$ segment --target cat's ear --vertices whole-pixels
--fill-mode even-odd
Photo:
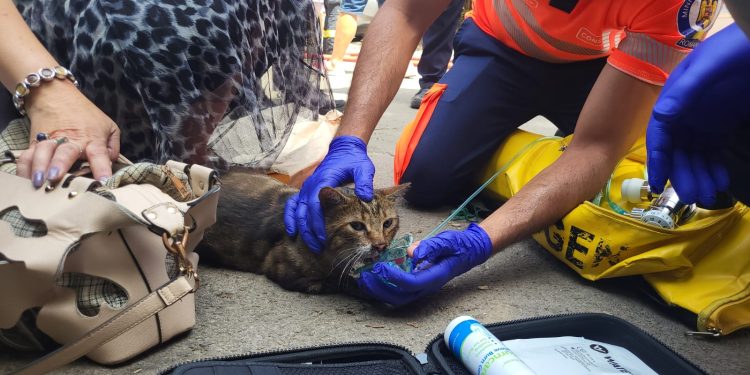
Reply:
[[[319,199],[323,208],[332,207],[346,203],[348,198],[343,194],[339,191],[333,188],[329,187],[323,187],[319,193]]]
[[[378,192],[382,194],[387,198],[392,201],[394,201],[398,198],[403,197],[410,187],[412,183],[406,183],[382,189],[378,189]]]

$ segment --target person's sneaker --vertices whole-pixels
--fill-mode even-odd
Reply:
[[[332,96],[321,91],[320,94],[320,100],[318,110],[319,114],[324,115],[330,111],[335,109],[339,111],[343,112],[347,102],[347,96],[337,93],[333,93],[333,96]]]
[[[321,115],[325,115],[330,111],[335,109],[341,112],[343,112],[347,103],[346,100],[336,99],[332,101],[334,102],[329,103],[328,105],[319,107],[319,114]]]
[[[419,90],[412,98],[411,100],[410,107],[414,109],[418,109],[420,107],[422,100],[426,94],[432,86],[431,84],[430,86],[424,87]]]

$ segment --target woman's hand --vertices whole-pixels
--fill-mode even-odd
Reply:
[[[34,186],[40,188],[47,179],[53,183],[58,182],[77,160],[88,160],[91,169],[95,179],[102,180],[112,176],[112,161],[118,159],[120,143],[120,131],[115,123],[80,92],[72,83],[61,80],[54,80],[34,89],[27,98],[25,107],[31,123],[30,135],[32,140],[29,149],[22,154],[18,161],[17,175],[31,179]],[[36,142],[37,133],[46,133],[49,140]],[[57,142],[64,137],[67,141]]]

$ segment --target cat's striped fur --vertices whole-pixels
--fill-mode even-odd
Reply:
[[[222,178],[222,188],[218,207],[216,224],[207,231],[199,249],[201,261],[206,260],[209,264],[262,274],[287,289],[311,293],[323,293],[345,291],[356,295],[356,285],[349,277],[349,270],[362,264],[364,259],[373,257],[386,248],[398,231],[399,223],[395,202],[405,189],[405,185],[376,190],[375,197],[370,203],[358,199],[351,188],[324,188],[319,195],[325,218],[327,239],[324,250],[318,256],[305,245],[300,236],[292,238],[286,234],[283,218],[286,200],[298,190],[263,174],[254,173],[243,169],[234,168]]]

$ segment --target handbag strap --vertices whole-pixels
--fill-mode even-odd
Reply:
[[[16,372],[15,375],[29,375],[46,373],[63,366],[87,354],[94,349],[116,338],[125,332],[138,325],[169,306],[175,303],[188,294],[194,291],[193,280],[182,276],[171,281],[130,306],[120,313],[82,336],[78,339],[69,343],[53,352],[48,354]]]
[[[181,170],[188,175],[190,185],[192,190],[196,196],[200,197],[207,193],[217,180],[217,174],[215,170],[198,164],[188,164],[172,160],[168,160],[165,165],[168,167]]]

